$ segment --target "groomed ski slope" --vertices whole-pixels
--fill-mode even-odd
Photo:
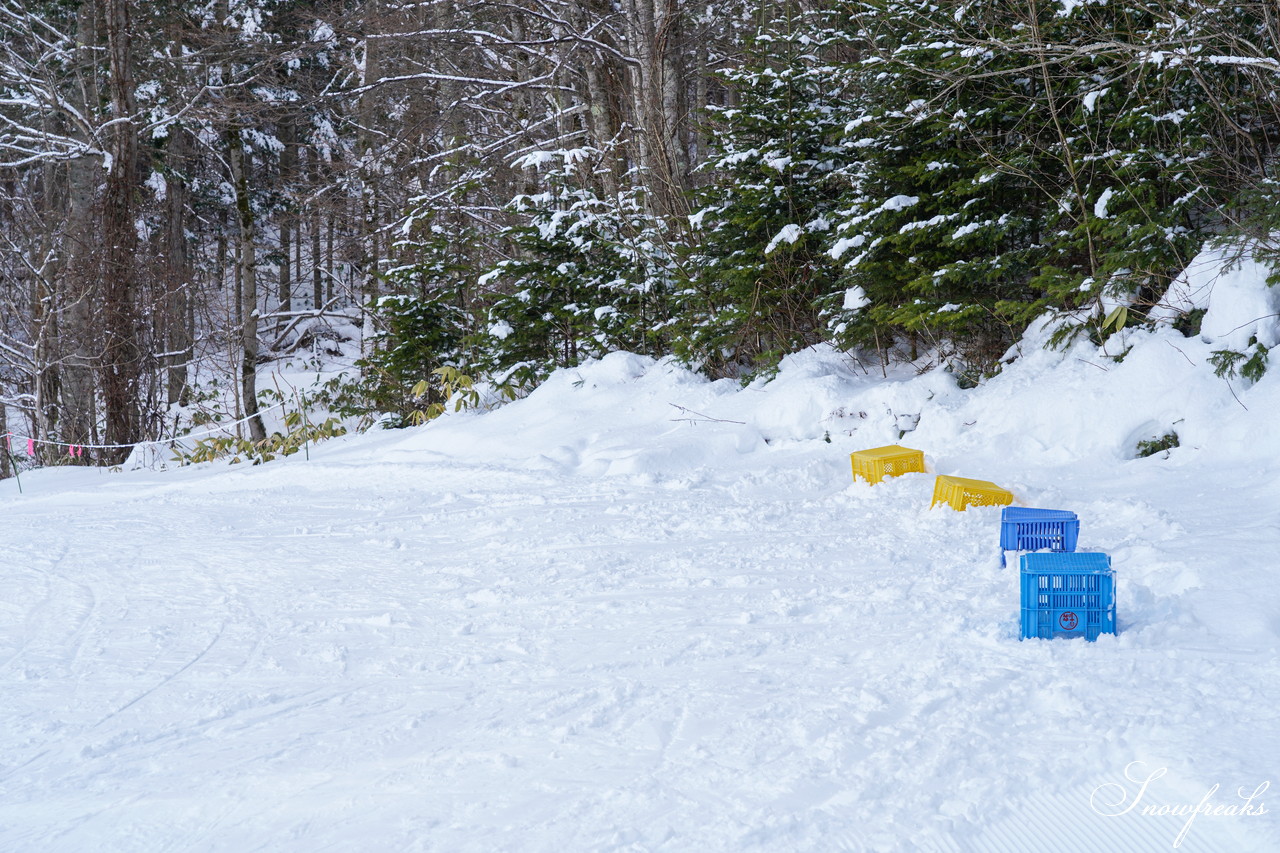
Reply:
[[[1253,798],[1263,815],[1142,815],[1143,807],[1208,804],[1230,806],[1276,777],[1280,746],[1279,371],[1234,390],[1203,364],[1214,345],[1170,331],[1131,334],[1132,351],[1118,364],[1088,345],[1053,354],[1029,339],[1018,361],[981,388],[961,392],[947,374],[865,371],[829,350],[797,354],[771,384],[710,383],[669,364],[623,353],[555,376],[528,398],[491,412],[450,415],[420,429],[346,437],[257,468],[219,464],[165,471],[46,470],[0,484],[0,850],[9,851],[1068,851],[1280,851],[1279,788]],[[1017,570],[999,568],[996,509],[929,510],[932,476],[911,474],[873,487],[850,481],[848,452],[892,442],[917,413],[920,423],[901,442],[926,451],[932,470],[999,481],[1027,505],[1076,509],[1082,521],[1081,547],[1110,552],[1118,577],[1119,636],[1085,641],[1018,641]],[[1132,459],[1134,442],[1172,426],[1182,441],[1167,457]]]

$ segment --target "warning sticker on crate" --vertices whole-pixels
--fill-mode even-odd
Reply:
[[[1077,614],[1071,611],[1063,611],[1059,617],[1059,625],[1063,630],[1072,631],[1078,627],[1079,621]]]

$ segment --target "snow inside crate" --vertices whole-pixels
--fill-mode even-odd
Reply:
[[[1005,564],[1004,551],[1032,551],[1047,550],[1061,552],[1075,552],[1078,540],[1079,524],[1077,515],[1071,511],[1021,507],[1006,507],[1002,510],[1000,535],[1001,565]]]
[[[1047,553],[1022,554],[1020,561],[1022,639],[1037,638],[1045,639],[1083,637],[1091,641],[1104,633],[1115,634],[1115,583],[1109,555],[1102,553]]]

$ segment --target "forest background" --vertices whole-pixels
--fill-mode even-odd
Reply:
[[[241,422],[250,442],[267,440],[264,405],[290,402],[259,383],[260,366],[278,357],[322,357],[343,341],[361,346],[359,369],[295,402],[400,426],[424,418],[479,379],[514,397],[556,369],[618,350],[676,357],[711,376],[766,376],[785,354],[825,341],[870,364],[898,359],[947,368],[966,386],[993,374],[1033,318],[1056,315],[1054,343],[1169,319],[1147,315],[1207,239],[1222,239],[1273,260],[1280,252],[1280,13],[1270,0],[1219,0],[858,2],[369,0],[0,0],[0,430],[38,439],[31,465],[59,461],[118,463],[136,441],[170,438],[219,420]],[[1214,356],[1220,373],[1258,378],[1269,351],[1257,340]],[[58,445],[111,445],[70,459]],[[1200,319],[1192,309],[1172,321],[1193,335]]]

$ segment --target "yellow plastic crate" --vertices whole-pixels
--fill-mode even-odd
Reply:
[[[865,450],[857,451],[851,454],[852,471],[855,481],[860,476],[873,485],[882,481],[884,477],[913,472],[925,472],[923,451],[892,445]]]
[[[964,511],[969,506],[1003,506],[1013,503],[1013,496],[1011,492],[991,482],[940,474],[936,479],[931,507],[940,503],[945,503],[958,511]]]

